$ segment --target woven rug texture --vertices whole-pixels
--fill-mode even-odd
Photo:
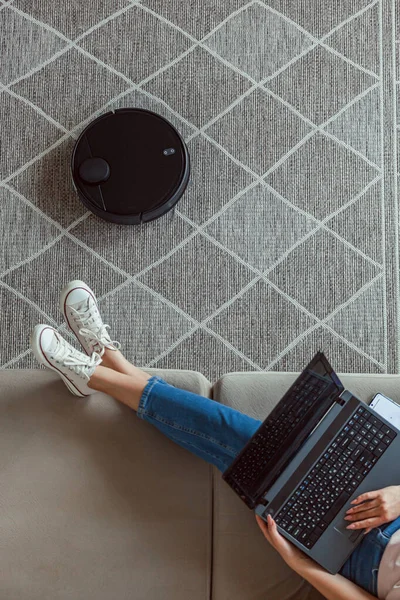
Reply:
[[[338,372],[399,373],[399,220],[398,199],[400,96],[400,4],[394,0],[253,0],[70,0],[63,4],[42,0],[0,0],[0,366],[5,369],[38,367],[29,349],[29,334],[36,323],[50,323],[75,343],[63,324],[57,298],[63,285],[71,279],[83,279],[95,290],[104,319],[129,359],[141,366],[198,370],[213,380],[230,371],[301,370],[316,350],[323,349]],[[165,116],[180,131],[188,145],[192,166],[190,185],[175,210],[156,221],[140,226],[116,226],[94,217],[80,203],[70,181],[70,156],[76,139],[87,124],[98,115],[122,107],[144,107]]]

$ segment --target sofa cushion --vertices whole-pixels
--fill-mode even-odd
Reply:
[[[264,538],[255,521],[254,515],[223,481],[219,472],[214,470],[214,507],[213,596],[214,600],[308,600],[324,598],[287,567],[280,557]],[[214,385],[213,394],[215,399],[260,420],[265,418],[297,377],[298,373],[269,373],[233,373],[225,376]],[[400,403],[400,377],[396,375],[361,375],[345,374],[340,376],[343,384],[362,400],[369,402],[375,393],[382,392]]]
[[[166,600],[209,599],[211,542],[211,467],[165,438],[149,424],[137,418],[131,410],[103,394],[95,394],[88,399],[74,398],[56,376],[47,371],[13,371],[0,371],[0,466],[1,482],[0,505],[0,560],[1,566],[0,597],[16,600],[86,600],[91,597],[100,600]],[[176,385],[208,397],[211,386],[202,375],[183,371],[153,371]]]

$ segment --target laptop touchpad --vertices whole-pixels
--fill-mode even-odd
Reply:
[[[335,530],[343,535],[344,535],[352,542],[353,542],[357,541],[360,536],[362,536],[364,530],[354,530],[354,531],[346,529],[347,525],[347,522],[344,522],[343,525],[337,524],[334,528]]]

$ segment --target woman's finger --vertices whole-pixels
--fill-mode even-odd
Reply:
[[[256,516],[256,520],[263,534],[269,542],[271,542],[269,534],[268,527],[266,523],[262,518],[257,515]]]
[[[257,523],[259,526],[261,530],[264,534],[266,534],[267,528],[267,526],[265,522],[260,516],[256,515],[256,519]]]
[[[359,496],[352,501],[351,500],[351,504],[358,504],[365,501],[373,499],[378,497],[380,493],[379,489],[378,491],[374,491],[365,493]]]
[[[363,520],[352,523],[345,528],[348,529],[362,529],[378,527],[380,525],[384,523],[384,521],[380,518],[369,518],[364,520]]]
[[[302,556],[302,552],[298,549],[290,542],[284,538],[279,531],[276,523],[270,515],[268,517],[268,530],[270,538],[270,543],[279,553],[285,560],[298,554]]]
[[[276,548],[281,546],[282,544],[286,544],[287,542],[283,536],[282,536],[278,530],[277,525],[273,518],[269,515],[268,516],[268,522],[267,520],[268,528],[268,533],[270,537],[271,542]]]
[[[268,514],[267,521],[267,525],[268,539],[272,546],[281,553],[284,548],[283,544],[287,541],[281,535],[278,530],[275,522],[272,517]]]
[[[364,532],[364,535],[367,535],[371,530],[372,532],[373,527],[371,527],[367,528]]]
[[[357,521],[364,520],[370,518],[376,517],[377,518],[382,518],[382,511],[377,507],[375,508],[372,508],[368,510],[360,511],[358,513],[348,514],[343,518],[347,521]]]
[[[267,518],[268,530],[272,538],[282,537],[280,535],[280,534],[277,529],[277,526],[270,514]]]
[[[351,514],[359,512],[380,506],[380,501],[376,499],[372,499],[374,500],[371,500],[355,506],[351,508],[346,511],[346,514]]]

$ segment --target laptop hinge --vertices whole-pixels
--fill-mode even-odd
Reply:
[[[346,390],[342,390],[340,394],[335,398],[336,403],[340,405],[340,406],[344,406],[349,399],[349,395],[347,391]],[[351,393],[350,396],[351,398]]]
[[[347,398],[343,397],[342,396],[345,390],[344,390],[339,393],[338,392],[336,389],[332,394],[330,398],[331,401],[341,406],[344,406],[346,403]],[[326,411],[329,412],[329,411],[330,410]]]
[[[269,504],[269,500],[268,502],[261,494],[261,496],[257,501],[257,505],[260,504],[264,506],[267,506]],[[265,494],[267,491],[268,490],[264,490],[263,494]]]

